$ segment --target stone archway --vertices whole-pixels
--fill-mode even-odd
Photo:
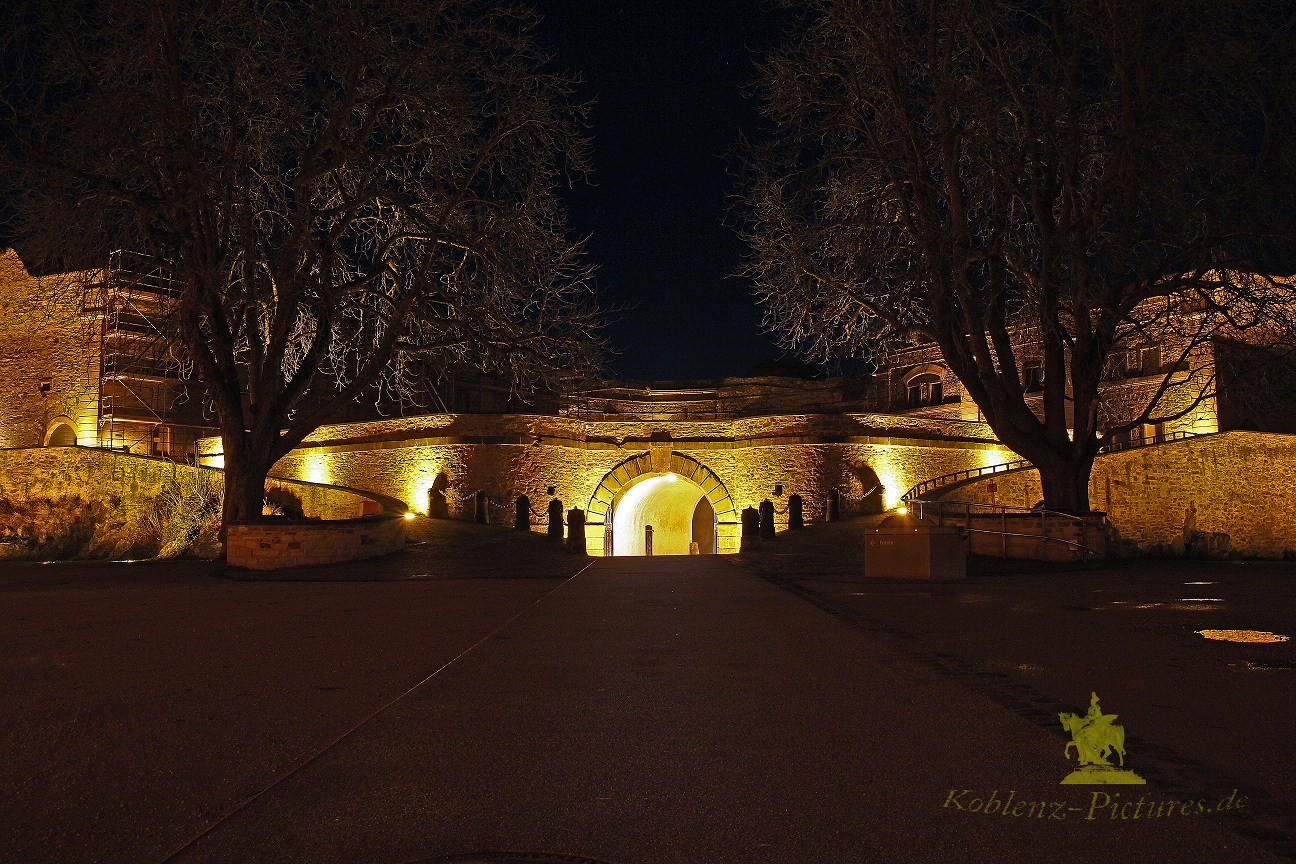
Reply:
[[[617,518],[616,503],[633,494],[645,495],[649,492],[682,501],[690,497],[683,487],[673,484],[673,480],[687,481],[687,488],[696,490],[687,511],[678,513],[680,525],[671,528],[684,531],[699,544],[699,551],[726,553],[737,551],[740,528],[738,513],[724,483],[708,468],[689,456],[662,448],[634,456],[624,461],[607,473],[592,495],[586,509],[590,552],[594,554],[609,554],[629,548],[624,537],[617,539],[611,529]],[[704,529],[705,521],[710,521],[713,530],[708,534]],[[633,546],[637,549],[643,544],[636,536]],[[687,539],[682,551],[687,553]]]
[[[75,446],[77,442],[76,430],[68,419],[58,419],[51,427],[46,436],[45,446],[54,447]]]

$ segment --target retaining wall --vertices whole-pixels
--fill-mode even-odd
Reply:
[[[366,559],[389,554],[405,546],[405,521],[400,515],[329,521],[295,520],[278,520],[260,523],[233,524],[227,527],[226,562],[228,566],[259,570],[267,570],[310,565],[319,565]]]
[[[1090,483],[1090,505],[1105,512],[1123,539],[1137,543],[1143,550],[1178,551],[1212,535],[1227,534],[1231,550],[1249,557],[1282,558],[1287,553],[1296,554],[1296,436],[1242,431],[1231,431],[1105,454],[1097,459]],[[942,499],[990,503],[989,482],[998,483],[997,502],[1014,506],[1031,506],[1042,498],[1037,471],[1029,470],[988,476],[947,491]]]
[[[33,447],[0,449],[0,500],[7,502],[11,511],[0,515],[0,542],[0,557],[30,556],[107,558],[188,555],[213,558],[219,551],[216,539],[220,513],[167,513],[160,509],[162,494],[197,506],[204,497],[219,495],[223,486],[223,471],[175,463],[162,459],[87,447]],[[303,482],[290,478],[274,478],[266,486],[288,490],[302,502],[304,516],[323,520],[359,517],[366,502],[373,502],[375,497],[357,491]],[[398,501],[380,501],[380,506],[399,511]],[[70,531],[78,535],[71,539],[60,537]]]

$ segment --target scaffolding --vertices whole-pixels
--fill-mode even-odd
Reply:
[[[109,265],[99,285],[99,362],[97,372],[99,446],[145,455],[162,456],[183,462],[192,460],[196,438],[215,434],[215,423],[203,410],[202,392],[188,376],[186,361],[174,338],[173,312],[179,292],[162,268],[136,255],[118,251],[110,256]]]

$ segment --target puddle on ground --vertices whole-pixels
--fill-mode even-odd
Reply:
[[[1274,633],[1269,631],[1230,629],[1205,629],[1194,632],[1210,640],[1250,643],[1275,643],[1289,641],[1289,636]]]
[[[1195,581],[1191,582],[1186,582],[1182,584],[1189,585],[1212,585],[1217,583],[1211,581]]]
[[[1167,609],[1174,611],[1190,611],[1194,612],[1209,611],[1217,611],[1221,608],[1210,604],[1224,602],[1223,598],[1181,598],[1179,602],[1169,603],[1156,602],[1142,603],[1133,603],[1125,601],[1111,601],[1111,606],[1134,610]]]

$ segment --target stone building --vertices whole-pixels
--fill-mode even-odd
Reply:
[[[26,447],[46,445],[98,444],[97,419],[97,353],[91,331],[94,326],[80,315],[79,285],[83,280],[80,273],[38,278],[30,275],[17,255],[11,250],[0,253],[0,448]]]
[[[31,275],[14,250],[0,252],[0,448],[79,445],[192,462],[196,459],[195,441],[217,434],[215,417],[169,332],[169,304],[174,294],[163,274],[143,269],[117,252],[101,270],[47,275]],[[511,413],[528,408],[506,384],[472,372],[461,372],[430,388],[419,404],[356,405],[337,420],[361,420],[439,410],[466,413]],[[541,399],[538,406],[551,413],[558,409],[554,399]]]
[[[161,313],[169,295],[166,280],[149,273],[130,273],[116,256],[101,270],[38,276],[29,273],[13,249],[0,254],[0,407],[0,447],[82,445],[187,461],[196,459],[195,441],[215,433],[215,423],[186,378],[184,361],[176,352]]]
[[[504,385],[460,375],[421,406],[398,406],[385,418],[366,405],[320,429],[276,466],[275,477],[384,494],[428,515],[472,518],[483,509],[493,521],[511,521],[519,495],[541,514],[553,499],[584,514],[591,554],[641,554],[648,525],[654,526],[656,553],[736,551],[742,510],[768,500],[784,526],[797,500],[808,523],[825,517],[832,501],[845,516],[892,509],[910,489],[940,476],[1003,465],[1017,458],[997,440],[934,346],[916,346],[893,356],[871,374],[826,378],[773,375],[690,382],[612,382],[523,405]],[[161,322],[169,296],[166,280],[115,260],[102,272],[34,277],[10,251],[0,257],[0,448],[81,445],[222,466],[222,456],[212,417],[193,390]],[[1294,403],[1296,375],[1284,359],[1236,341],[1215,338],[1183,352],[1171,342],[1129,348],[1113,357],[1102,393],[1109,423],[1129,417],[1168,376],[1170,414],[1176,411],[1174,399],[1192,398],[1194,407],[1170,423],[1132,430],[1121,447],[1225,431],[1296,432]],[[1103,474],[1094,503],[1119,510],[1133,479]],[[1024,339],[1020,374],[1029,398],[1041,390],[1040,372]],[[1014,501],[1030,507],[1034,488],[1019,478]],[[83,290],[97,286],[97,302],[83,303]]]

